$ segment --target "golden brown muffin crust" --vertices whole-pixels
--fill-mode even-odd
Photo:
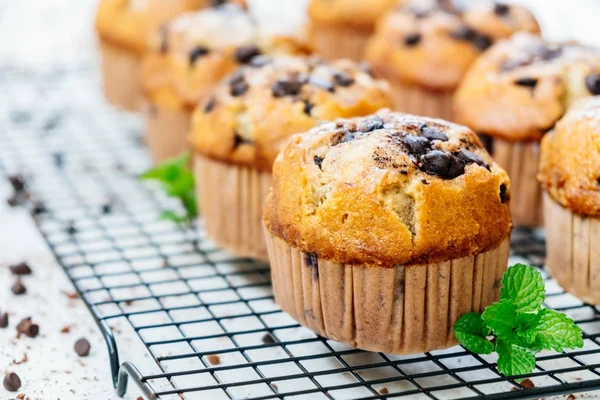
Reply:
[[[308,12],[311,23],[330,25],[336,25],[351,26],[360,29],[371,29],[377,20],[382,15],[395,4],[399,0],[311,0],[308,7]]]
[[[591,97],[577,101],[557,124],[555,129],[542,139],[540,169],[538,177],[542,185],[556,202],[578,214],[586,216],[600,217],[600,97]]]
[[[293,134],[309,130],[318,122],[343,117],[367,115],[381,108],[391,106],[387,83],[374,78],[357,64],[348,60],[343,60],[327,63],[319,59],[288,56],[271,57],[261,56],[253,59],[248,66],[243,67],[227,78],[217,87],[208,101],[197,108],[193,116],[191,142],[194,149],[205,156],[218,160],[270,172],[274,160],[285,141]]]
[[[518,31],[539,33],[539,27],[533,15],[526,9],[517,5],[508,5],[486,0],[468,1],[460,1],[410,0],[389,13],[378,22],[375,33],[367,46],[366,57],[372,64],[375,71],[385,77],[420,86],[433,90],[453,90],[458,84],[468,68],[479,55],[497,40],[508,37]]]
[[[476,135],[467,128],[440,120],[383,111],[371,116],[325,123],[304,134],[293,136],[276,160],[273,171],[273,187],[264,210],[264,220],[268,230],[304,252],[317,254],[319,258],[345,263],[387,266],[435,263],[476,254],[495,248],[508,236],[511,229],[509,208],[510,186],[507,174],[495,164],[483,148]]]
[[[508,141],[539,141],[546,131],[552,128],[575,99],[600,93],[600,50],[573,43],[549,43],[536,36],[521,33],[514,35],[511,39],[499,42],[475,62],[468,72],[455,94],[454,101],[455,120],[468,126],[478,132],[500,137]]]

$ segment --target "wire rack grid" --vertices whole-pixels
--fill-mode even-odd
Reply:
[[[141,127],[137,118],[110,108],[102,99],[97,73],[92,62],[76,69],[42,72],[14,69],[0,69],[0,131],[0,173],[6,177],[18,173],[24,175],[30,195],[28,206],[41,202],[48,211],[35,217],[41,233],[89,309],[106,339],[115,386],[119,395],[125,394],[129,376],[148,398],[173,399],[367,399],[538,398],[545,395],[570,393],[600,388],[600,317],[597,309],[564,293],[553,280],[547,279],[547,306],[566,312],[584,330],[585,348],[561,353],[540,353],[535,372],[528,376],[536,387],[528,388],[496,372],[494,355],[476,356],[458,346],[447,350],[407,356],[364,352],[321,337],[297,324],[274,304],[269,277],[269,265],[238,258],[216,248],[204,234],[201,220],[196,227],[183,227],[156,218],[164,208],[177,209],[178,205],[136,178],[150,165],[140,137]],[[159,372],[143,375],[134,364],[120,360],[116,336],[109,324],[114,319],[125,319],[156,363]],[[544,251],[543,232],[517,230],[513,235],[511,261],[542,266]]]

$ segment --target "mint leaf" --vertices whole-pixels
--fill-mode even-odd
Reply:
[[[496,351],[499,357],[497,364],[497,368],[499,372],[506,376],[522,375],[530,373],[535,369],[535,356],[530,350],[503,340],[498,339],[496,346]]]
[[[523,332],[523,337],[526,337],[541,349],[552,349],[559,352],[566,348],[579,348],[583,347],[582,331],[572,320],[564,314],[550,309],[542,309],[539,314],[540,316],[536,324],[529,329]]]
[[[462,315],[457,321],[454,326],[454,334],[461,345],[471,352],[479,354],[490,354],[494,349],[494,344],[485,337],[491,334],[491,329],[485,325],[480,313],[473,313],[475,312]]]
[[[506,340],[511,340],[514,335],[513,327],[515,326],[516,318],[516,307],[511,301],[503,300],[492,305],[487,307],[482,315],[482,318],[488,326],[498,338]]]
[[[534,312],[541,307],[545,296],[545,292],[544,283],[540,273],[533,267],[522,264],[515,264],[509,268],[505,274],[503,275],[500,300],[511,301],[519,312]]]

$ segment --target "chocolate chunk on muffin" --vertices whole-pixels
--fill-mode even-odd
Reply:
[[[516,225],[537,226],[542,223],[541,191],[536,179],[537,168],[539,160],[539,142],[545,133],[552,128],[575,99],[594,95],[594,78],[600,71],[600,50],[573,43],[548,43],[536,36],[516,33],[511,39],[499,42],[475,62],[458,89],[454,101],[455,117],[458,122],[466,124],[477,132],[491,137],[492,156],[509,174],[513,182],[512,214]]]
[[[405,112],[448,119],[452,117],[451,96],[467,69],[476,58],[496,41],[510,36],[517,31],[539,33],[539,27],[533,15],[526,9],[517,5],[502,5],[503,13],[498,13],[498,3],[488,0],[464,1],[407,0],[387,14],[378,22],[376,31],[368,43],[365,58],[370,61],[376,74],[390,81],[393,91],[396,110]]]
[[[319,59],[287,56],[275,56],[261,58],[259,65],[252,64],[243,67],[225,79],[213,92],[209,101],[196,109],[193,119],[191,141],[195,154],[195,166],[200,206],[205,218],[207,233],[220,245],[242,255],[266,259],[266,249],[263,238],[261,221],[262,207],[270,186],[272,164],[282,146],[292,134],[306,131],[319,122],[343,116],[367,115],[383,107],[389,107],[390,103],[387,83],[374,79],[356,64],[348,60],[326,63]]]
[[[498,283],[507,266],[511,225],[509,208],[510,184],[507,174],[493,162],[474,133],[467,128],[440,120],[384,111],[373,115],[325,123],[304,134],[293,136],[275,162],[273,170],[273,188],[264,209],[264,221],[276,301],[291,316],[320,335],[342,341],[363,349],[396,353],[413,353],[448,347],[455,344],[451,328],[460,314],[483,309],[498,297]]]

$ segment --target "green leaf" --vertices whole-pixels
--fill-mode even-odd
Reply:
[[[494,344],[485,337],[491,335],[491,330],[486,325],[482,318],[480,313],[468,313],[461,316],[454,325],[454,334],[460,344],[473,353],[482,354],[490,354],[494,349]]]
[[[168,211],[164,211],[159,215],[159,219],[164,220],[168,220],[177,223],[183,223],[188,221],[188,218],[185,216],[180,216],[173,212],[166,210]]]
[[[514,332],[513,328],[516,322],[516,308],[512,302],[505,300],[495,303],[492,305],[487,307],[482,315],[483,320],[498,338],[506,340],[510,340],[514,337]]]
[[[515,305],[517,311],[524,312],[534,312],[542,306],[545,295],[544,283],[540,273],[533,267],[522,264],[515,264],[509,268],[502,278],[501,294],[500,299],[510,301]]]
[[[531,373],[535,367],[535,358],[534,353],[529,350],[514,344],[498,339],[496,346],[496,351],[499,357],[498,359],[497,366],[499,372],[506,376],[522,375]]]
[[[579,348],[583,347],[582,331],[572,320],[564,314],[550,309],[542,309],[539,314],[540,316],[536,324],[529,329],[523,332],[523,337],[527,338],[541,349],[552,349],[559,352],[567,348]]]

